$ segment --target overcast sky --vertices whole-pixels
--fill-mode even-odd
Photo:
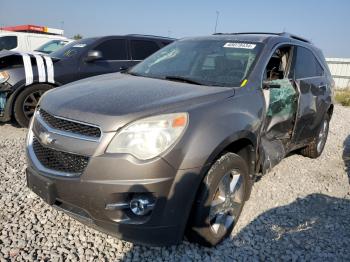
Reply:
[[[316,45],[322,49],[327,57],[350,57],[350,1],[344,0],[303,0],[285,1],[259,0],[237,1],[231,0],[223,1],[175,0],[171,1],[152,0],[144,1],[140,0],[116,1],[101,0],[97,1],[81,0],[62,0],[58,1],[38,0],[24,1],[13,0],[2,2],[0,13],[0,26],[6,26],[24,24],[31,24],[47,26],[57,28],[64,28],[66,36],[70,37],[78,33],[85,37],[118,34],[138,33],[170,36],[179,38],[187,36],[205,35],[212,34],[215,27],[216,11],[220,11],[217,32],[236,32],[249,31],[280,32],[285,30],[312,40]]]

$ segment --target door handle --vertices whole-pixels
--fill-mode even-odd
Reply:
[[[323,90],[327,89],[327,85],[323,84],[322,84],[318,86],[319,89],[323,89]]]

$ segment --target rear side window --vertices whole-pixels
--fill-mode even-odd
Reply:
[[[311,51],[307,49],[302,47],[298,47],[297,49],[297,53],[295,61],[295,66],[294,70],[295,76],[296,79],[300,79],[304,78],[322,76],[324,72],[323,69],[312,52]]]
[[[153,41],[137,40],[131,40],[131,47],[132,59],[135,60],[143,60],[155,52],[159,49],[160,49],[158,45],[154,42]]]
[[[10,50],[16,48],[18,45],[18,41],[17,36],[3,36],[1,37],[0,38],[0,51],[3,50]]]
[[[125,60],[129,59],[127,57],[126,40],[118,39],[110,39],[112,40],[107,40],[97,46],[94,50],[101,51],[103,59],[106,60]]]

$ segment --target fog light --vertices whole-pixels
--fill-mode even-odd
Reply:
[[[130,201],[130,208],[132,212],[136,215],[141,216],[147,215],[154,207],[154,203],[150,200],[147,198],[143,196],[139,196],[134,198]]]

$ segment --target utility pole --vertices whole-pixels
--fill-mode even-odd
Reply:
[[[216,19],[214,33],[216,33],[218,21],[219,16],[220,12],[218,11],[216,11]]]

